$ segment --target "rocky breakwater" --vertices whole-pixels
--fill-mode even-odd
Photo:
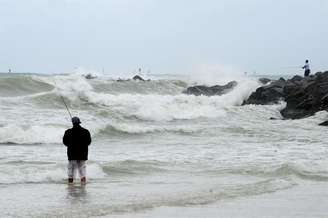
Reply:
[[[255,92],[253,92],[247,100],[242,104],[260,104],[264,105],[277,103],[282,100],[286,101],[286,107],[282,110],[280,112],[283,117],[289,119],[298,119],[310,116],[314,114],[319,111],[328,109],[328,71],[324,72],[325,73],[319,72],[308,77],[294,76],[293,78],[286,80],[282,78],[272,81],[268,84],[258,88]]]
[[[237,86],[237,82],[235,81],[231,81],[225,85],[219,86],[221,85],[209,86],[211,87],[207,86],[201,85],[189,87],[182,93],[186,94],[199,96],[202,95],[208,96],[221,95],[225,94],[230,91],[236,86]]]

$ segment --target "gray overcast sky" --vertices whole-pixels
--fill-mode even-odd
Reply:
[[[106,72],[130,72],[139,66],[160,73],[186,73],[198,66],[227,66],[244,71],[256,71],[264,73],[283,73],[285,67],[302,65],[307,57],[315,70],[328,70],[328,0],[186,0],[0,0],[0,71],[7,71],[9,67],[16,71],[21,71],[45,73],[57,73],[68,72],[78,66],[100,71],[104,67]]]

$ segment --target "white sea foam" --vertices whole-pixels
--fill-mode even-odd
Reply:
[[[210,118],[221,117],[225,115],[224,107],[239,105],[243,102],[258,85],[257,81],[247,80],[242,82],[232,91],[226,95],[209,97],[205,96],[196,96],[180,94],[178,95],[157,95],[125,94],[115,95],[100,93],[89,91],[83,93],[89,102],[110,107],[111,109],[128,116],[136,116],[141,119],[145,120],[162,121],[168,121],[176,119],[195,119],[205,117]]]
[[[5,143],[26,144],[30,144],[53,143],[57,143],[61,141],[60,139],[61,139],[63,132],[62,128],[56,127],[36,125],[23,126],[19,126],[19,124],[10,124],[0,128],[0,143]]]
[[[152,125],[140,124],[126,123],[122,123],[112,122],[110,126],[115,130],[121,132],[126,133],[137,134],[144,133],[165,132],[173,132],[188,133],[192,133],[196,132],[201,131],[201,127],[194,127],[185,125],[181,126],[174,126],[156,125],[158,126]]]
[[[57,163],[49,164],[38,164],[38,162],[28,163],[30,162],[21,162],[19,163],[12,163],[8,166],[9,165],[3,165],[4,167],[0,172],[0,184],[30,183],[66,183],[67,167],[65,163],[55,164]],[[87,167],[87,176],[94,179],[100,179],[105,177],[106,173],[104,172],[99,164],[93,163],[89,164],[88,162]]]
[[[72,100],[76,100],[79,96],[82,93],[93,90],[92,86],[91,86],[85,78],[79,74],[71,74],[67,75],[58,75],[49,77],[39,76],[34,76],[35,79],[38,80],[45,82],[54,86],[55,88],[54,92],[58,92],[58,95],[61,95],[66,97]]]
[[[234,80],[237,81],[249,80],[252,78],[247,77],[239,70],[231,66],[228,66],[220,64],[200,64],[195,66],[194,66],[190,73],[186,76],[187,80],[192,83],[196,83],[202,85],[223,85],[229,82]]]

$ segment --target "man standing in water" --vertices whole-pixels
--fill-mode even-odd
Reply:
[[[305,69],[304,76],[305,77],[309,76],[310,72],[309,61],[307,60],[306,59],[305,64],[302,68]]]
[[[80,126],[80,119],[77,117],[73,117],[72,120],[73,128],[67,129],[63,137],[63,145],[67,146],[68,168],[68,183],[72,184],[77,170],[79,173],[82,185],[86,183],[86,162],[88,159],[88,147],[91,142],[91,138],[90,134],[88,130]]]

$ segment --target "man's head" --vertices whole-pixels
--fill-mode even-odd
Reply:
[[[304,62],[308,63],[310,61],[307,60]]]
[[[71,121],[72,121],[73,126],[78,125],[81,123],[80,119],[77,117],[72,117]]]

